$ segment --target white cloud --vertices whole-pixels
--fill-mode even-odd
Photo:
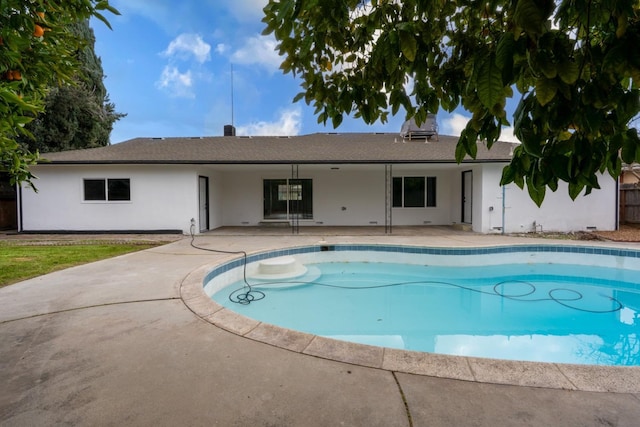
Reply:
[[[246,40],[244,46],[234,52],[231,56],[231,61],[235,63],[247,65],[256,64],[265,68],[270,72],[276,72],[283,60],[276,51],[276,40],[271,36],[255,36]]]
[[[442,120],[442,124],[439,128],[439,133],[444,135],[459,136],[464,128],[465,128],[467,123],[471,118],[458,113],[453,113],[452,115]]]
[[[156,83],[156,86],[160,89],[167,91],[172,97],[194,98],[194,94],[191,89],[193,84],[192,74],[190,70],[182,74],[175,66],[167,65],[163,70],[159,79]]]
[[[520,143],[520,142],[514,133],[515,128],[511,126],[509,127],[503,127],[501,132],[500,141]]]
[[[439,133],[443,135],[459,136],[466,126],[466,124],[471,118],[458,113],[453,113],[453,114],[442,120],[442,124],[439,129]],[[510,127],[502,127],[501,134],[499,140],[505,142],[520,142],[514,134],[514,129],[511,125]]]
[[[194,72],[190,69],[185,72],[181,72],[175,64],[180,60],[185,61],[189,61],[189,65],[196,65],[196,70],[203,68],[193,63],[192,59],[201,65],[210,59],[211,46],[203,40],[201,36],[197,34],[187,33],[182,33],[170,42],[166,50],[162,52],[162,55],[168,58],[168,63],[164,68],[159,79],[156,83],[156,87],[169,93],[170,96],[184,98],[195,98],[195,94],[192,89],[196,80],[205,80],[209,79],[209,74],[201,71]]]
[[[215,49],[215,50],[217,53],[221,55],[225,53],[229,48],[226,44],[222,43],[218,43]]]
[[[192,55],[196,60],[196,61],[202,64],[210,59],[210,54],[211,46],[203,40],[201,36],[197,34],[183,33],[170,42],[168,47],[162,54],[168,57],[175,57],[183,59],[187,59]]]
[[[261,121],[244,126],[237,127],[237,135],[248,136],[289,136],[298,135],[301,129],[301,111],[298,107],[281,111],[279,119],[274,122]]]
[[[408,76],[408,77],[405,82],[404,87],[405,91],[407,94],[411,94],[413,92],[415,85],[415,80],[413,76]]]

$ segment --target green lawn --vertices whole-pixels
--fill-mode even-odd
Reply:
[[[91,242],[67,245],[27,245],[4,242],[0,242],[0,287],[4,286],[66,268],[157,246],[153,244],[131,244],[103,242],[96,243]]]

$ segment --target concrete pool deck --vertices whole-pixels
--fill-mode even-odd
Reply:
[[[610,368],[498,361],[385,350],[287,332],[219,311],[201,290],[201,278],[210,267],[236,257],[192,249],[188,236],[170,244],[57,272],[0,289],[0,425],[209,425],[232,426],[505,426],[509,425],[636,426],[640,417],[640,368]],[[287,230],[249,230],[223,229],[195,237],[197,245],[206,248],[251,252],[317,243],[321,239],[329,243],[376,243],[450,247],[545,243],[600,245],[638,248],[639,245],[479,235],[440,227],[395,229],[393,235],[380,234],[378,229],[330,229],[302,230],[298,236]]]

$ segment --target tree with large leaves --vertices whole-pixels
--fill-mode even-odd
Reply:
[[[50,88],[59,87],[73,82],[79,67],[78,51],[83,47],[83,38],[73,31],[73,25],[94,17],[110,25],[102,13],[107,11],[118,15],[117,10],[110,6],[107,0],[0,0],[0,172],[8,173],[13,183],[25,181],[31,183],[32,175],[28,168],[38,160],[38,153],[23,149],[17,141],[18,137],[31,134],[24,126],[33,120],[36,115],[44,109],[46,96]]]
[[[503,170],[502,185],[514,182],[523,189],[525,184],[532,199],[540,206],[547,188],[556,191],[559,180],[566,181],[572,198],[598,187],[598,174],[607,172],[614,178],[619,176],[622,162],[640,161],[640,140],[637,130],[628,124],[640,111],[640,2],[636,0],[589,0],[585,1],[521,0],[270,0],[264,10],[265,35],[273,33],[279,42],[278,49],[283,58],[282,71],[301,76],[303,90],[296,98],[314,106],[319,122],[331,121],[337,128],[345,115],[352,114],[368,123],[383,121],[402,109],[419,123],[441,108],[450,112],[462,105],[472,116],[460,137],[456,154],[457,160],[476,155],[478,141],[484,141],[489,147],[500,138],[502,127],[512,123],[521,144],[516,148],[511,163]],[[507,117],[506,100],[515,96],[521,97],[513,117]]]

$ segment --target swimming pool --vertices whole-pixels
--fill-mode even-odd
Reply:
[[[639,366],[640,287],[636,278],[640,269],[639,251],[579,246],[526,245],[502,247],[453,249],[379,245],[320,245],[256,254],[248,256],[246,272],[250,283],[267,295],[264,300],[246,305],[233,304],[227,297],[242,279],[244,261],[239,259],[215,268],[205,278],[205,292],[219,303],[245,316],[265,322],[322,336],[378,346],[435,353],[508,359],[568,363]],[[284,256],[293,256],[311,270],[293,281],[315,284],[292,284],[278,288],[251,278],[262,261]],[[357,277],[356,282],[347,283],[344,279]],[[394,273],[393,269],[402,271],[403,278]],[[328,288],[327,283],[341,288]]]

